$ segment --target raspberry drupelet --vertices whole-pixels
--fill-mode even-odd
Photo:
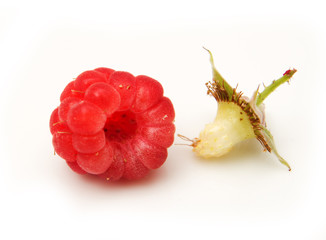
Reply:
[[[122,178],[133,180],[145,177],[151,170],[161,167],[167,158],[167,148],[173,144],[175,131],[174,119],[175,115],[172,103],[164,94],[162,85],[157,81],[149,77],[142,75],[136,77],[127,72],[117,71],[107,68],[98,68],[93,70],[83,72],[73,81],[66,86],[60,97],[60,105],[52,113],[50,120],[50,130],[53,137],[52,142],[56,153],[67,162],[68,166],[78,174],[93,174],[111,181],[116,181]]]

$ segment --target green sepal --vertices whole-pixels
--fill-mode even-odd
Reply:
[[[258,106],[265,100],[270,93],[271,93],[278,87],[282,84],[289,81],[297,70],[296,69],[288,70],[283,74],[283,76],[278,79],[273,81],[269,86],[265,87],[264,91],[258,95],[256,103],[257,107]]]
[[[268,144],[272,150],[272,152],[276,155],[278,159],[283,165],[287,166],[289,171],[291,171],[291,167],[290,166],[285,159],[281,157],[277,150],[275,145],[273,136],[267,128],[263,126],[261,126],[263,134],[264,134],[265,139],[266,139]]]
[[[209,50],[204,47],[204,48],[210,55],[210,62],[212,67],[213,77],[214,82],[222,89],[224,89],[228,96],[229,101],[231,101],[233,96],[234,90],[228,83],[221,75],[217,70],[215,66],[213,56],[210,50]]]

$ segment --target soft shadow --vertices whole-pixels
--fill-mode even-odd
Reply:
[[[146,186],[153,185],[166,177],[167,173],[166,169],[163,167],[160,168],[155,170],[151,170],[149,174],[143,178],[138,180],[131,180],[123,179],[123,178],[117,181],[106,181],[106,180],[95,175],[81,175],[79,176],[81,180],[85,184],[93,185],[97,187],[108,189],[117,189],[122,188],[120,189],[130,188],[141,187]]]
[[[243,163],[244,161],[251,162],[257,162],[264,154],[262,146],[258,143],[256,139],[250,139],[240,143],[233,147],[229,153],[220,157],[206,159],[198,157],[199,158],[201,162],[205,163],[221,165],[227,165],[227,164],[240,162]]]

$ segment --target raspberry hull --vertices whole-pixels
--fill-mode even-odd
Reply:
[[[142,178],[148,174],[150,170],[160,168],[167,158],[167,148],[173,145],[175,129],[174,123],[175,114],[173,106],[170,100],[163,96],[163,88],[159,82],[149,77],[141,75],[136,77],[127,72],[117,71],[107,68],[98,68],[94,70],[84,72],[66,86],[60,97],[60,106],[53,111],[50,120],[50,130],[53,137],[52,142],[56,153],[65,160],[70,168],[78,174],[92,174],[114,182],[122,178],[133,180]]]

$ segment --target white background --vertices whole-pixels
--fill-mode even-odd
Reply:
[[[0,239],[293,239],[326,239],[326,196],[325,126],[325,47],[324,8],[321,1],[235,1],[206,0],[198,1],[120,1],[32,1],[1,3],[0,8],[0,216]],[[216,112],[216,100],[206,95],[205,83],[212,78],[208,55],[202,46],[209,48],[215,56],[216,66],[229,83],[250,96],[260,83],[266,84],[279,77],[290,67],[298,69],[290,85],[286,84],[266,99],[267,122],[280,152],[294,169],[290,173],[273,156],[264,152],[256,140],[245,142],[236,147],[233,152],[219,160],[200,160],[187,146],[173,145],[166,163],[147,178],[137,182],[106,183],[91,177],[83,177],[73,173],[58,156],[54,156],[48,124],[51,112],[59,103],[59,96],[66,84],[83,71],[102,66],[128,71],[135,75],[144,74],[159,80],[175,106],[177,132],[192,138],[197,137],[204,125],[214,119]],[[185,143],[177,137],[175,143]]]

